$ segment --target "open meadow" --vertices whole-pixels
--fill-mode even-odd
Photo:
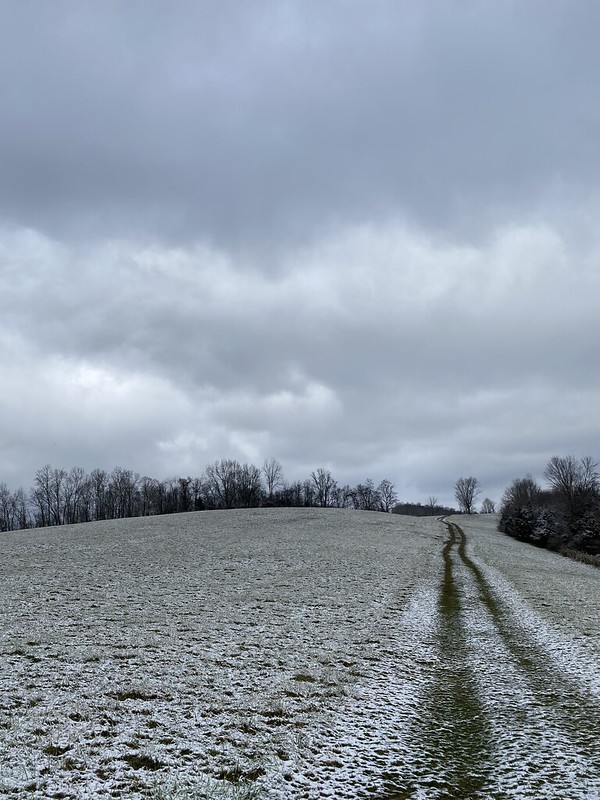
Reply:
[[[337,799],[546,798],[600,798],[600,571],[510,539],[495,531],[496,517],[453,517],[446,523],[433,519],[331,509],[263,509],[189,513],[15,532],[0,535],[0,796],[15,798],[199,798],[298,800]]]

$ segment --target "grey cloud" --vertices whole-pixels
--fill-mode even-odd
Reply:
[[[597,178],[597,49],[592,35],[600,13],[593,2],[473,4],[382,4],[378,14],[362,3],[253,4],[252,9],[239,4],[182,3],[175,14],[170,4],[72,4],[55,3],[52,12],[24,4],[11,12],[3,27],[1,66],[4,117],[0,135],[0,157],[4,164],[0,209],[6,218],[62,235],[78,231],[81,235],[130,234],[211,239],[217,243],[260,245],[304,236],[340,219],[356,221],[400,210],[420,224],[459,225],[472,234],[476,222],[489,223],[490,208],[508,220],[568,186],[580,194],[595,190]]]
[[[600,453],[597,431],[598,239],[597,31],[600,9],[594,2],[414,3],[305,2],[211,3],[94,3],[59,0],[51,6],[19,3],[7,10],[0,33],[0,89],[3,99],[0,133],[0,295],[3,307],[0,340],[6,390],[0,398],[0,481],[27,482],[42,463],[112,466],[116,463],[153,474],[196,473],[214,457],[281,458],[290,479],[324,464],[342,480],[389,477],[415,498],[436,494],[445,500],[456,475],[478,473],[492,497],[517,473],[535,472],[553,452]]]
[[[226,253],[207,247],[149,249],[126,241],[85,249],[58,244],[31,233],[4,234],[2,293],[9,309],[5,322],[18,346],[11,357],[13,394],[3,402],[3,419],[13,420],[13,436],[5,437],[4,456],[25,436],[29,451],[80,455],[87,466],[121,461],[144,473],[199,472],[206,463],[222,455],[257,461],[274,454],[284,462],[289,477],[303,477],[307,466],[329,465],[341,480],[390,477],[422,497],[447,492],[453,475],[477,471],[492,493],[511,478],[516,464],[531,472],[559,448],[591,453],[600,443],[592,431],[599,389],[591,358],[598,337],[597,308],[598,283],[589,246],[588,261],[580,265],[565,236],[546,227],[503,230],[482,249],[441,243],[403,225],[383,223],[364,231],[351,228],[308,248],[287,252],[290,265],[279,277],[250,271]],[[17,398],[26,393],[32,374],[41,386],[24,407]]]

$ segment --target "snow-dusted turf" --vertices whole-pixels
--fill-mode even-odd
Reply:
[[[600,650],[600,571],[510,540],[494,530],[495,518],[455,518],[467,536],[435,520],[339,510],[269,509],[177,515],[3,534],[0,540],[0,795],[17,798],[224,798],[421,800],[443,798],[599,798]]]
[[[596,567],[582,564],[548,551],[521,542],[497,532],[498,515],[477,516],[452,518],[463,528],[468,538],[470,552],[483,564],[490,579],[498,581],[502,578],[508,582],[507,591],[513,586],[527,607],[531,609],[530,617],[534,621],[534,627],[543,627],[546,621],[566,635],[564,641],[571,650],[574,641],[586,647],[600,663],[600,570]],[[595,676],[600,680],[600,669]]]

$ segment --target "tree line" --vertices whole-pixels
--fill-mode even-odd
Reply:
[[[110,472],[103,469],[94,469],[88,474],[81,466],[66,470],[46,465],[36,472],[33,485],[28,492],[21,488],[12,493],[5,483],[0,483],[0,531],[70,524],[94,521],[204,510],[278,506],[332,507],[384,512],[390,512],[397,501],[395,486],[385,478],[376,487],[371,478],[354,486],[338,484],[328,469],[318,468],[302,481],[286,482],[281,464],[275,459],[266,459],[261,468],[231,459],[220,459],[207,466],[199,477],[176,477],[165,480],[158,480],[118,466]]]
[[[593,556],[600,556],[600,478],[597,465],[591,457],[553,456],[544,469],[545,486],[539,485],[530,474],[514,480],[504,493],[501,504],[500,530],[520,540],[555,550],[573,550]]]
[[[460,477],[456,482],[454,488],[454,494],[458,504],[461,513],[466,514],[476,513],[475,504],[478,497],[481,493],[481,488],[479,480],[472,475],[467,477]],[[496,503],[487,496],[481,503],[480,513],[485,514],[493,514],[496,510]]]
[[[428,516],[443,516],[455,514],[457,513],[456,509],[438,503],[438,498],[431,495],[426,503],[402,502],[396,504],[392,509],[393,513],[404,515],[421,517]]]

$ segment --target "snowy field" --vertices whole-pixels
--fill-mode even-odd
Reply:
[[[451,518],[460,528],[433,520],[329,509],[269,509],[197,513],[4,534],[0,535],[0,794],[13,798],[122,798],[258,800],[497,798],[600,799],[600,571],[510,540],[494,530],[495,518]]]

